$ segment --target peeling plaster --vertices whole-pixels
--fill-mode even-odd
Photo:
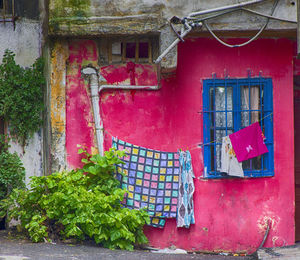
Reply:
[[[54,44],[51,54],[51,69],[50,78],[51,90],[50,94],[51,128],[51,172],[58,171],[62,170],[66,168],[65,151],[65,122],[66,118],[65,111],[65,106],[66,98],[65,94],[66,76],[66,61],[68,57],[68,50],[66,42],[61,41]]]

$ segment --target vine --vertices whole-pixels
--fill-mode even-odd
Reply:
[[[32,66],[28,68],[24,68],[17,64],[14,59],[15,55],[12,51],[6,50],[2,60],[2,64],[0,66],[0,116],[4,118],[5,121],[9,123],[10,134],[13,139],[19,142],[24,146],[28,137],[32,136],[34,132],[38,131],[42,123],[41,113],[44,109],[43,100],[43,88],[46,82],[43,73],[44,62],[41,58],[37,59]]]

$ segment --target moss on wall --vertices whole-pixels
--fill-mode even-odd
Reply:
[[[60,18],[65,17],[88,17],[90,12],[89,13],[90,7],[90,0],[50,0],[50,4],[49,13],[50,19]]]
[[[86,19],[91,15],[90,10],[90,0],[50,0],[49,7],[49,31],[54,33],[59,31],[62,24],[67,25],[68,29],[71,30],[72,20],[79,20],[85,24]]]

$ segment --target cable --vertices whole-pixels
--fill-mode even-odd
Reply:
[[[267,19],[265,23],[261,28],[256,35],[247,41],[241,44],[234,45],[228,44],[220,39],[211,29],[208,25],[205,20],[203,20],[203,24],[204,24],[206,28],[214,38],[222,44],[228,47],[233,48],[238,47],[242,47],[250,43],[256,39],[258,39],[257,38],[267,26],[270,19],[270,17],[267,17]],[[272,8],[271,15],[272,16],[276,8],[279,1],[280,0],[275,0],[274,4]]]
[[[253,10],[246,8],[241,8],[241,10],[251,13],[264,17],[280,21],[285,22],[297,24],[297,21],[294,21],[281,18],[272,16],[273,15],[267,15]]]
[[[206,143],[202,144],[204,143],[200,144],[198,144],[198,147],[203,147],[203,146],[211,144],[217,142],[217,140],[213,140],[213,141]],[[265,116],[256,122],[260,122],[266,118],[272,115],[273,113],[273,112]]]

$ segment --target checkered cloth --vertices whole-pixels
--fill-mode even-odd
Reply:
[[[165,218],[176,218],[178,197],[179,177],[179,154],[171,152],[164,152],[145,148],[134,145],[115,138],[113,138],[112,146],[119,150],[126,150],[127,156],[121,160],[126,164],[116,165],[117,174],[123,172],[125,176],[118,174],[117,175],[121,183],[123,188],[127,189],[128,193],[123,203],[126,207],[139,209],[140,208],[146,208],[151,218],[151,225],[157,227],[163,227],[165,223]]]

